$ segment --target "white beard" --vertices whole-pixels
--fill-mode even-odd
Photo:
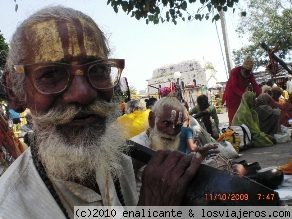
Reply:
[[[95,177],[96,172],[106,174],[110,174],[115,177],[122,173],[122,169],[120,162],[123,151],[126,151],[127,147],[124,138],[120,135],[120,131],[116,127],[113,122],[108,122],[115,120],[108,115],[105,131],[100,131],[100,126],[87,126],[82,129],[79,128],[70,132],[70,137],[62,135],[62,130],[58,130],[57,125],[53,123],[49,122],[45,124],[38,119],[38,116],[33,116],[33,119],[36,136],[36,145],[39,158],[49,176],[66,181],[76,179],[80,182],[82,182],[89,178]],[[48,115],[52,116],[51,111]],[[61,121],[59,124],[63,124]]]
[[[72,138],[78,139],[79,145],[68,143],[63,136],[62,137],[54,127],[50,132],[46,131],[37,133],[38,154],[40,159],[46,170],[48,175],[62,180],[77,179],[81,182],[90,176],[95,176],[95,172],[110,174],[115,177],[117,173],[121,173],[120,159],[123,152],[126,148],[125,143],[123,146],[124,139],[120,136],[118,131],[112,127],[106,129],[106,133],[101,136],[92,128],[87,128],[85,129],[77,135],[72,136]]]
[[[157,130],[157,126],[155,125],[154,129],[150,129],[150,134],[149,136],[151,144],[150,143],[150,148],[154,150],[177,150],[179,146],[179,145],[180,137],[179,139],[180,134],[179,134],[175,136],[170,136],[160,132],[160,131]],[[169,139],[165,139],[165,138],[167,138]],[[164,138],[162,138],[163,136]]]

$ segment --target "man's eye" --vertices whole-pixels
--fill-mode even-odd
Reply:
[[[172,124],[172,122],[168,121],[163,121],[164,126],[166,127],[170,127]]]
[[[101,80],[106,79],[110,77],[110,71],[111,71],[109,66],[107,65],[100,65],[96,64],[96,65],[91,66],[89,70],[89,74],[91,79],[94,80]]]
[[[40,69],[38,69],[35,73],[34,77],[35,77],[36,82],[41,83],[53,83],[57,82],[61,80],[64,80],[64,77],[68,77],[67,76],[66,70],[65,70],[61,68],[55,67],[51,66],[53,67],[48,67]]]

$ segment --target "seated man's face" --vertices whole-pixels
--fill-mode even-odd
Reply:
[[[111,166],[115,166],[122,141],[118,131],[111,125],[112,117],[116,105],[110,102],[113,92],[113,88],[99,90],[93,87],[87,74],[92,64],[84,65],[93,61],[107,58],[102,43],[101,35],[94,26],[81,18],[77,18],[73,21],[61,21],[51,20],[31,25],[27,30],[28,38],[27,48],[28,54],[24,64],[33,64],[26,67],[25,89],[26,95],[26,105],[31,111],[36,135],[38,148],[41,159],[49,174],[64,179],[78,178],[82,180],[89,174],[93,173],[95,167],[105,167],[106,171],[111,171]],[[68,73],[75,72],[74,76],[70,80],[63,75],[64,71]],[[49,87],[47,81],[56,81]],[[51,93],[58,88],[63,92]],[[65,63],[70,65],[59,65],[57,63]]]
[[[167,106],[164,106],[164,107],[162,111],[159,116],[155,118],[155,123],[154,127],[150,129],[150,137],[151,145],[150,147],[155,150],[164,149],[177,150],[179,144],[180,138],[179,136],[184,119],[184,117],[183,113],[179,108],[175,108]]]

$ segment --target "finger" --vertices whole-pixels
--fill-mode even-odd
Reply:
[[[161,165],[166,158],[170,152],[171,151],[162,150],[158,150],[145,168],[143,172],[142,180],[143,179],[144,181],[147,177],[147,180],[157,181],[157,180],[159,181],[161,177],[163,177],[165,171],[164,168],[161,167]],[[151,178],[151,179],[149,178],[150,176]]]
[[[160,150],[156,151],[156,152],[154,156],[150,161],[147,166],[151,165],[152,167],[152,165],[155,166],[160,166],[166,158],[171,152],[172,151],[166,150]]]
[[[162,168],[164,168],[166,173],[170,172],[179,162],[185,155],[186,157],[186,155],[178,151],[172,151],[165,159],[163,163],[162,165],[161,163]]]
[[[201,163],[203,159],[203,156],[199,153],[195,153],[192,157],[190,164],[185,171],[181,178],[181,182],[185,185],[189,183],[193,178],[195,174],[200,166]]]
[[[178,178],[182,176],[190,164],[194,155],[196,154],[196,152],[192,152],[180,159],[178,165],[174,168],[173,173],[173,175],[172,180],[176,180],[176,178]]]

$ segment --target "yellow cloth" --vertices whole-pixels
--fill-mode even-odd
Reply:
[[[283,96],[285,100],[288,100],[289,96],[288,91],[284,90],[283,91]]]
[[[120,129],[126,139],[129,139],[139,134],[144,131],[148,128],[148,117],[150,110],[148,109],[149,110],[142,111],[138,110],[133,112],[133,113],[128,114],[124,114],[124,115],[117,118],[117,123],[120,127]]]

